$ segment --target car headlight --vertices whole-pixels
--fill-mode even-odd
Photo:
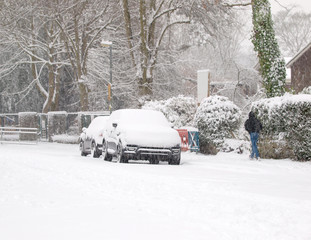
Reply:
[[[127,146],[127,150],[130,151],[136,151],[137,149],[137,147],[135,146]]]
[[[173,148],[172,151],[174,153],[179,153],[180,152],[180,148]]]

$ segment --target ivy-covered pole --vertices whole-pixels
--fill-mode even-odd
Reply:
[[[259,60],[260,67],[260,71],[263,78],[263,85],[266,90],[267,97],[280,96],[284,94],[285,90],[286,71],[285,66],[285,61],[281,56],[278,44],[275,36],[275,32],[273,28],[273,23],[271,13],[271,9],[270,4],[268,0],[252,0],[253,24],[253,30],[252,41]]]

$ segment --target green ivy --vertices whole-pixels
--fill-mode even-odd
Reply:
[[[263,78],[263,85],[266,90],[267,97],[271,97],[280,96],[285,93],[285,84],[286,76],[285,61],[281,56],[278,44],[275,36],[275,32],[273,28],[273,23],[271,13],[270,4],[268,0],[253,0],[253,29],[252,42],[255,50],[259,59],[260,69],[261,74]]]

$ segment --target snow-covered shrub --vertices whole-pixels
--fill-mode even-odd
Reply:
[[[253,104],[252,109],[257,115],[257,116],[261,121],[263,125],[263,134],[270,137],[274,140],[279,140],[285,139],[293,151],[297,160],[311,160],[311,96],[307,94],[293,95],[287,94],[284,96],[267,99],[263,99],[254,103]]]
[[[170,98],[170,99],[159,101],[151,101],[146,103],[141,107],[144,109],[157,110],[162,112],[166,117],[170,123],[172,123],[173,127],[178,128],[185,126],[192,126],[193,124],[193,120],[195,112],[197,107],[195,99],[191,97],[187,97],[180,95],[179,96]]]
[[[20,112],[18,113],[19,125],[20,127],[31,128],[37,128],[38,126],[38,114],[35,112]]]
[[[224,143],[220,151],[223,152],[233,152],[238,154],[242,154],[250,152],[249,141],[245,140],[229,138],[225,138],[224,141]]]
[[[233,136],[233,132],[238,129],[239,124],[241,115],[240,109],[232,102],[228,98],[220,96],[211,96],[203,100],[197,110],[194,121],[196,126],[199,130],[200,138],[200,151],[204,153],[212,154],[216,154],[218,150],[223,146],[224,138]]]
[[[77,144],[79,141],[79,136],[63,134],[59,135],[56,135],[52,136],[52,141],[55,142],[60,143],[73,144]]]
[[[311,94],[311,86],[304,88],[301,92],[300,94]]]
[[[258,143],[258,148],[260,153],[260,157],[270,159],[283,159],[287,158],[294,159],[295,155],[292,148],[290,146],[289,148],[289,143],[285,140],[281,138],[280,139],[276,139],[268,135],[260,135],[260,140]]]
[[[38,126],[38,114],[35,112],[21,112],[18,114],[19,120],[19,126],[25,128],[37,128]],[[19,136],[19,140],[24,141],[24,140],[29,141],[35,141],[37,140],[37,136],[36,134],[22,133]]]
[[[57,112],[49,112],[48,115],[48,129],[49,141],[53,142],[52,136],[57,135],[61,135],[66,133],[67,127],[67,115],[68,115],[66,111],[61,111]]]

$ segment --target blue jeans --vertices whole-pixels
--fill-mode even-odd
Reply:
[[[257,159],[259,156],[259,154],[257,146],[257,142],[259,137],[259,133],[255,132],[251,132],[253,133],[250,133],[250,136],[252,145],[252,149],[251,156],[249,157],[253,158],[255,156]]]

